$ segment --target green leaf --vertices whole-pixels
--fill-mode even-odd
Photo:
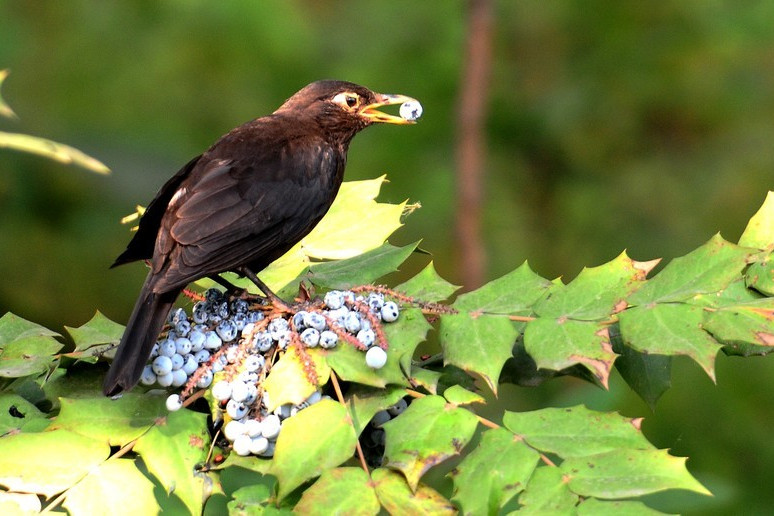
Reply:
[[[518,314],[525,315],[531,312],[531,307],[544,295],[546,290],[551,286],[551,282],[535,274],[526,262],[518,268],[502,277],[488,283],[476,290],[459,296],[452,306],[462,312],[469,312],[493,314]]]
[[[337,466],[352,456],[354,452],[357,438],[344,406],[331,400],[325,399],[299,412],[293,417],[284,421],[276,446],[270,474],[277,476],[279,484],[278,498],[282,499],[297,487],[308,480],[318,476],[324,471]]]
[[[38,155],[65,164],[73,164],[101,174],[108,174],[111,170],[100,161],[87,155],[75,148],[43,138],[23,134],[0,132],[0,147]]]
[[[71,487],[95,467],[102,463],[109,455],[110,449],[107,444],[64,430],[33,433],[22,433],[0,437],[0,484],[12,491],[36,493],[49,498]]]
[[[433,466],[453,456],[457,456],[472,437],[477,425],[477,417],[467,410],[448,404],[441,396],[427,396],[413,401],[405,412],[383,425],[386,435],[385,457],[387,466],[403,472],[412,490],[416,489],[422,475]]]
[[[507,317],[494,315],[481,315],[473,318],[467,313],[441,315],[439,334],[444,354],[445,364],[451,364],[480,375],[496,395],[499,375],[505,362],[510,358],[518,333],[514,325]]]
[[[6,102],[3,99],[0,95],[0,116],[8,118],[17,119],[17,116]],[[2,84],[8,76],[11,71],[7,69],[3,69],[5,70],[0,70],[0,88],[2,88]]]
[[[619,355],[615,363],[615,367],[629,386],[654,410],[657,401],[671,385],[671,370],[672,356],[659,355],[639,352],[623,344],[618,325],[610,326],[609,331],[613,345],[613,350]]]
[[[207,494],[207,486],[209,482],[204,474],[195,471],[195,465],[205,460],[209,447],[209,437],[206,425],[207,415],[183,409],[158,420],[157,424],[137,440],[133,450],[140,454],[150,473],[156,477],[169,495],[175,494],[193,514],[199,514]],[[164,500],[159,501],[164,506]]]
[[[527,412],[514,412],[506,411],[503,420],[504,426],[514,433],[524,438],[529,445],[541,451],[554,453],[564,458],[573,457],[581,457],[619,449],[654,449],[640,431],[641,419],[626,418],[617,414],[592,411],[581,405],[565,408],[548,408]]]
[[[527,323],[524,335],[524,342],[527,353],[533,358],[539,368],[559,371],[580,363],[586,368],[607,388],[610,371],[617,356],[612,349],[607,327],[595,322],[578,321],[570,319],[538,318]]]
[[[762,206],[750,220],[739,241],[739,245],[749,247],[763,249],[774,245],[774,192],[769,191],[765,200]]]
[[[343,259],[355,256],[379,246],[396,230],[402,225],[400,221],[406,202],[397,205],[382,203],[378,203],[374,200],[387,176],[382,176],[371,180],[346,182],[341,185],[338,195],[327,214],[307,237],[302,240],[301,245],[308,256],[320,259]]]
[[[641,502],[633,501],[604,501],[593,498],[587,498],[577,508],[579,516],[607,516],[613,514],[631,516],[647,516],[664,514],[649,507]]]
[[[47,425],[48,421],[43,413],[34,405],[21,396],[10,393],[0,394],[0,438],[10,432],[15,432],[24,428],[31,423],[39,423],[43,422]]]
[[[97,311],[91,320],[77,328],[65,327],[75,344],[75,349],[72,353],[67,353],[66,356],[93,363],[108,349],[112,346],[117,345],[123,334],[125,327],[112,321]]]
[[[745,274],[746,285],[768,296],[774,296],[774,260],[771,253],[764,260],[751,264]]]
[[[134,460],[119,459],[105,462],[91,470],[87,476],[67,492],[66,498],[62,505],[72,514],[102,514],[109,506],[111,515],[124,515],[156,514],[161,510],[155,499],[153,491],[154,487],[153,483],[138,470]]]
[[[270,511],[264,510],[274,508],[270,502],[271,496],[271,491],[268,486],[261,484],[241,487],[232,494],[232,500],[227,503],[229,515],[246,515],[263,514]]]
[[[278,406],[289,403],[295,405],[299,404],[311,396],[320,386],[326,383],[330,375],[330,369],[326,361],[326,351],[319,349],[305,349],[313,364],[317,379],[317,383],[313,383],[307,374],[305,366],[295,347],[290,347],[272,367],[271,372],[262,384],[269,396],[270,406],[266,407],[272,412]]]
[[[425,340],[428,332],[432,327],[427,321],[420,309],[404,307],[401,311],[399,318],[396,322],[383,325],[386,340],[390,348],[397,354],[402,373],[410,371],[412,364],[412,360],[416,347]]]
[[[625,298],[643,284],[646,275],[656,262],[635,262],[624,252],[615,259],[601,266],[583,269],[575,279],[567,285],[552,290],[550,295],[543,298],[534,307],[535,312],[542,317],[565,318],[580,320],[596,320],[605,318],[626,308]]]
[[[437,394],[438,390],[438,383],[442,375],[441,372],[430,370],[415,366],[412,366],[410,371],[411,381],[413,385],[417,385],[422,387],[432,394]]]
[[[480,395],[470,391],[459,385],[454,385],[443,391],[443,396],[448,402],[458,406],[461,405],[466,405],[476,403],[485,403],[485,399]]]
[[[405,389],[401,387],[389,387],[382,389],[377,389],[356,385],[351,388],[346,397],[347,407],[357,435],[359,435],[376,413],[389,407],[397,403],[406,393]]]
[[[727,346],[727,352],[748,356],[754,354],[767,354],[774,351],[774,298],[763,298],[752,302],[735,305],[725,306],[716,310],[704,312],[703,328],[711,334],[716,339]]]
[[[317,481],[309,488],[305,490],[300,500],[294,508],[294,512],[298,514],[323,516],[333,514],[360,515],[377,515],[380,510],[380,504],[374,488],[368,475],[363,469],[356,467],[346,467],[325,471]]]
[[[519,502],[522,506],[519,510],[519,514],[536,515],[550,514],[555,515],[575,515],[578,496],[571,492],[559,468],[544,466],[536,468],[525,490],[519,497]]]
[[[539,453],[514,436],[504,428],[488,429],[482,435],[481,443],[455,468],[451,475],[454,481],[454,495],[451,499],[460,506],[462,514],[495,514],[515,495],[524,489],[540,459]]]
[[[0,320],[0,377],[20,377],[45,372],[55,361],[54,354],[62,348],[63,344],[55,339],[59,334],[7,312]]]
[[[370,283],[383,276],[397,270],[399,265],[403,263],[414,250],[419,242],[402,247],[395,247],[386,242],[382,246],[349,259],[335,261],[316,263],[310,266],[309,278],[312,283],[321,287],[331,289],[345,289],[358,285]]]
[[[377,496],[383,508],[389,513],[395,515],[408,514],[452,515],[458,513],[454,505],[436,491],[426,485],[420,484],[412,488],[408,485],[405,478],[396,472],[383,468],[377,468],[372,474]]]
[[[673,260],[660,272],[629,297],[627,301],[632,305],[643,305],[657,302],[661,303],[687,300],[698,294],[716,292],[723,289],[732,281],[738,277],[754,253],[750,249],[740,247],[726,241],[719,235],[715,235],[712,239],[699,248],[684,256]]]
[[[639,496],[669,489],[684,489],[703,494],[710,495],[709,491],[690,475],[685,466],[686,458],[671,456],[667,450],[629,449],[612,450],[595,455],[569,458],[563,462],[560,468],[568,480],[569,488],[578,495],[608,499],[625,498]]]
[[[62,428],[114,446],[122,446],[139,437],[155,424],[157,420],[167,414],[165,403],[166,396],[129,392],[114,400],[103,396],[74,399],[60,398],[61,407],[59,415],[50,428]]]
[[[629,309],[619,315],[620,330],[625,344],[641,352],[665,355],[685,355],[690,357],[702,367],[711,379],[715,382],[714,362],[720,345],[708,334],[702,328],[704,310],[700,307],[682,304],[661,304],[649,306],[640,306]]]
[[[446,281],[436,272],[432,260],[422,271],[407,281],[395,287],[395,290],[403,293],[418,300],[428,302],[437,302],[445,300],[454,294],[460,287],[454,285]]]

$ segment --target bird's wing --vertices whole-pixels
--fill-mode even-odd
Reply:
[[[153,270],[161,276],[156,288],[161,291],[182,286],[198,278],[250,264],[266,265],[289,249],[312,229],[328,209],[335,196],[344,164],[341,155],[329,148],[318,152],[300,153],[273,153],[273,158],[237,160],[214,160],[202,166],[172,195],[156,241]]]
[[[150,260],[153,256],[155,244],[160,225],[170,200],[178,189],[180,185],[188,176],[201,157],[201,155],[191,160],[163,185],[155,197],[149,204],[140,220],[138,229],[129,243],[126,250],[119,256],[111,266],[112,267],[139,260]]]

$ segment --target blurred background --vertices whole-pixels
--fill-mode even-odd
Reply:
[[[373,127],[356,138],[349,154],[348,180],[389,175],[381,200],[422,202],[395,237],[397,245],[421,239],[444,277],[469,288],[505,273],[527,260],[541,276],[571,280],[583,267],[603,264],[625,249],[634,259],[673,258],[695,249],[718,231],[734,242],[773,184],[774,152],[774,3],[765,1],[667,0],[655,3],[578,0],[494,0],[483,24],[472,23],[475,2],[428,0],[420,2],[277,0],[250,2],[72,0],[66,3],[0,0],[0,68],[12,69],[2,94],[21,120],[0,120],[0,130],[33,134],[72,145],[105,162],[114,172],[105,176],[0,149],[0,314],[9,311],[55,329],[83,324],[98,310],[124,324],[146,271],[139,265],[107,270],[131,236],[118,219],[149,201],[168,176],[234,126],[272,111],[303,85],[323,77],[351,80],[385,93],[403,93],[421,99],[426,114],[416,127]],[[653,413],[615,377],[609,393],[571,380],[555,381],[538,389],[506,389],[503,401],[518,410],[583,402],[592,407],[646,417],[644,431],[655,444],[691,458],[688,468],[716,494],[715,499],[679,494],[650,500],[660,508],[689,507],[696,513],[766,513],[773,503],[774,451],[769,429],[774,416],[772,359],[718,357],[717,387],[692,362],[677,360],[673,385]],[[473,139],[473,161],[483,173],[480,209],[456,202],[465,128],[480,128],[480,140]],[[455,226],[468,215],[480,221],[477,269],[472,275]],[[470,55],[488,58],[483,70],[470,69]],[[469,35],[478,33],[479,54]]]

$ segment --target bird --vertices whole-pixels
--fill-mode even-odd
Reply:
[[[405,95],[377,93],[349,81],[323,80],[309,84],[290,97],[270,115],[254,119],[228,132],[202,154],[192,159],[164,184],[148,205],[130,242],[110,268],[136,261],[149,263],[149,270],[103,383],[104,395],[114,396],[135,386],[176,299],[187,284],[205,277],[217,280],[222,272],[235,272],[250,279],[269,297],[277,299],[256,275],[291,248],[312,230],[330,208],[342,182],[350,143],[356,134],[370,125],[381,123],[407,125],[415,122],[378,110],[385,106],[418,101]]]

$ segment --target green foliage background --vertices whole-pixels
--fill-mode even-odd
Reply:
[[[399,245],[423,239],[444,278],[457,279],[452,219],[454,121],[465,28],[463,2],[300,1],[228,2],[179,1],[110,3],[93,0],[38,2],[7,0],[0,3],[0,67],[13,69],[2,91],[21,121],[0,120],[0,130],[35,134],[73,145],[107,163],[115,172],[108,178],[69,169],[39,158],[2,152],[0,162],[0,307],[50,327],[77,326],[89,319],[97,307],[114,320],[125,321],[144,272],[140,266],[109,272],[107,266],[129,238],[116,220],[147,200],[171,173],[232,126],[270,111],[301,86],[321,77],[345,78],[383,91],[409,94],[423,101],[426,117],[415,128],[374,128],[357,137],[350,154],[348,179],[370,178],[388,172],[391,182],[381,194],[386,201],[420,200],[424,207],[399,234]],[[672,258],[694,249],[718,231],[734,242],[770,187],[774,167],[774,69],[769,65],[774,47],[774,4],[762,1],[737,2],[669,1],[646,5],[635,1],[497,1],[494,72],[488,126],[489,164],[486,234],[490,279],[526,260],[543,276],[572,278],[584,267],[608,262],[625,248],[633,259]],[[774,475],[774,450],[767,435],[774,407],[768,394],[774,371],[770,360],[719,358],[716,387],[688,360],[675,367],[673,385],[643,428],[654,444],[693,457],[688,466],[717,496],[714,500],[697,500],[696,511],[762,511],[773,502],[765,481]],[[502,403],[514,409],[571,404],[594,397],[594,409],[620,408],[638,416],[648,410],[613,376],[609,394],[569,381],[535,390],[511,389],[501,393]]]

